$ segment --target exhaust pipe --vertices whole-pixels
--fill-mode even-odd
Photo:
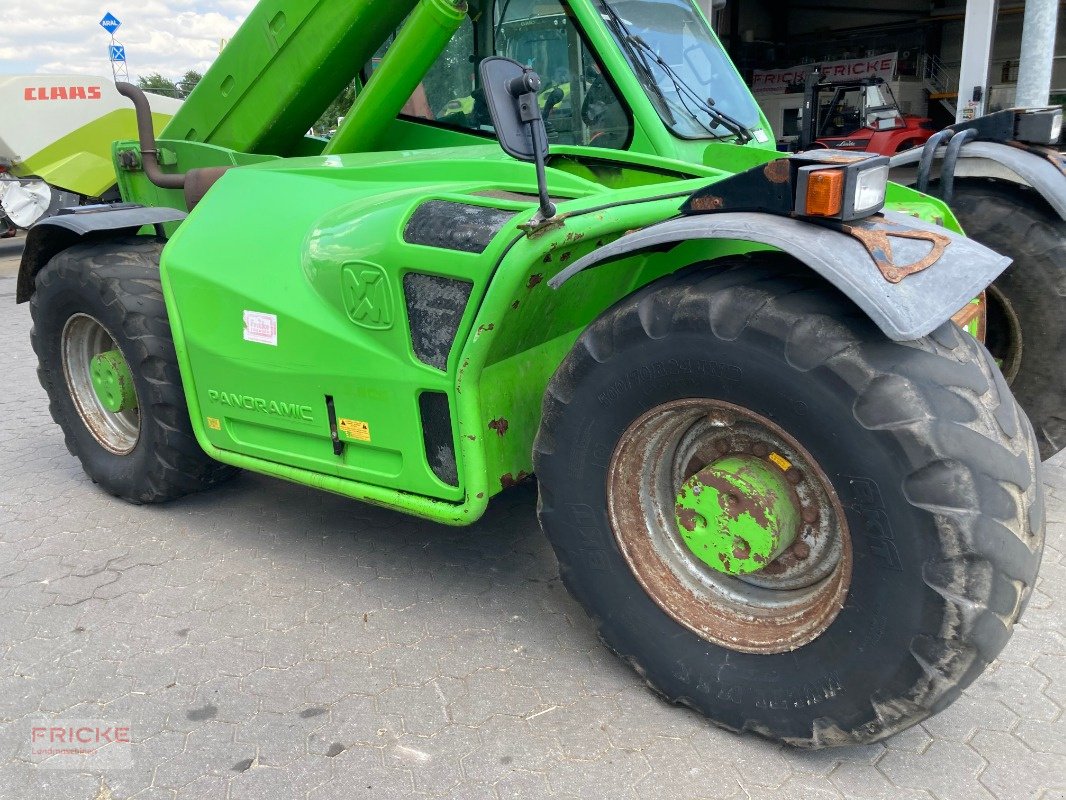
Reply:
[[[119,93],[131,100],[135,108],[139,142],[142,158],[142,164],[145,175],[156,186],[166,189],[185,189],[186,177],[185,173],[163,173],[158,162],[158,153],[149,102],[145,94],[138,86],[125,82],[116,82],[116,88]]]

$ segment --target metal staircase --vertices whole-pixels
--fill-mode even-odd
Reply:
[[[957,110],[958,92],[960,76],[958,67],[951,67],[946,64],[937,56],[930,54],[926,54],[921,57],[920,72],[924,87],[928,91],[930,100],[938,100],[954,119]]]

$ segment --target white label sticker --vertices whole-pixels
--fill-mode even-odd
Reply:
[[[761,143],[765,143],[770,139],[762,128],[756,128],[753,132],[754,137],[757,142]]]
[[[244,315],[244,327],[243,338],[247,341],[277,346],[277,315],[245,310]]]

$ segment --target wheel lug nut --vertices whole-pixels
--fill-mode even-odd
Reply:
[[[792,544],[791,551],[793,556],[800,561],[805,560],[810,556],[810,547],[804,541],[797,541]]]
[[[725,453],[729,451],[730,447],[730,442],[726,439],[719,439],[714,442],[714,446],[716,450],[720,453]]]
[[[769,453],[769,448],[765,444],[757,443],[753,446],[752,451],[754,455],[761,458],[765,458]]]
[[[796,485],[802,482],[804,476],[799,470],[792,466],[785,474],[786,479],[792,484]]]
[[[817,508],[802,509],[802,514],[801,516],[804,523],[812,525],[817,523],[820,518],[820,514]]]

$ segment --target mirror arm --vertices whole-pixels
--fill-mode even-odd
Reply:
[[[543,140],[544,128],[540,123],[543,119],[537,92],[540,87],[540,81],[531,73],[527,73],[511,82],[510,90],[516,95],[521,121],[530,125],[533,143],[534,156],[540,201],[540,212],[543,220],[550,220],[556,216],[556,206],[551,202],[546,179],[546,160],[544,154],[547,149],[547,143]]]

